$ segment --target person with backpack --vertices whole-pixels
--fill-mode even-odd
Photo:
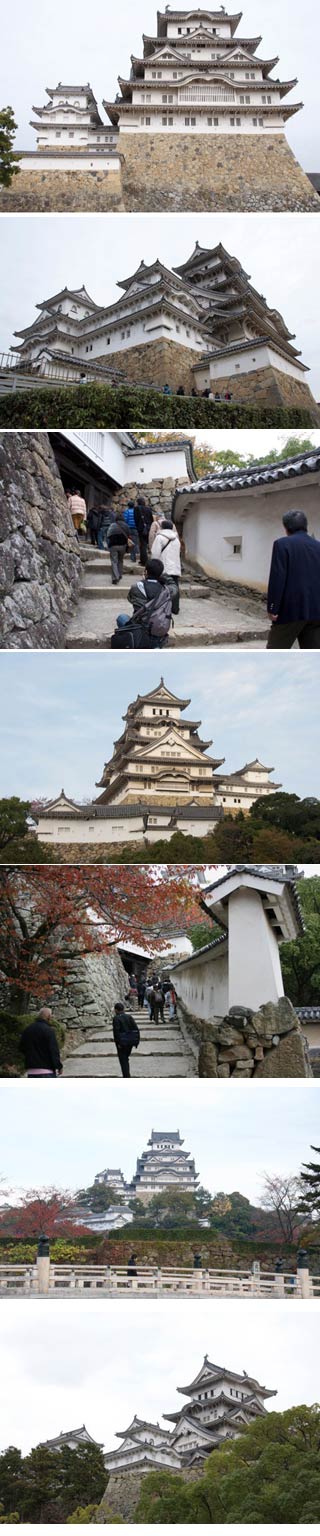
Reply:
[[[104,551],[106,547],[108,530],[112,523],[114,523],[116,516],[114,509],[110,505],[100,506],[100,519],[97,537],[97,545],[100,550]]]
[[[153,521],[153,514],[152,510],[143,497],[138,496],[134,507],[135,523],[139,538],[140,560],[142,566],[145,567],[148,554],[148,542],[151,525]]]
[[[107,547],[110,553],[112,577],[112,584],[118,584],[122,577],[124,556],[131,544],[131,539],[129,531],[120,514],[109,526],[106,539]]]
[[[114,1008],[113,1025],[113,1034],[122,1075],[125,1078],[130,1078],[130,1064],[129,1059],[133,1048],[137,1049],[140,1042],[140,1034],[138,1026],[130,1013],[126,1012],[124,1005],[121,1003],[116,1003]]]
[[[164,1021],[164,999],[162,987],[160,982],[157,982],[154,991],[154,1002],[153,1006],[154,1020],[157,1026],[159,1022],[159,1013],[161,1017],[163,1023]]]
[[[179,614],[180,598],[180,585],[181,567],[180,544],[178,533],[171,519],[166,519],[154,540],[153,547],[153,558],[163,562],[164,581],[171,592],[172,600],[172,614]]]
[[[163,569],[162,562],[151,559],[147,561],[145,577],[136,582],[129,590],[128,599],[133,605],[133,617],[128,619],[126,615],[118,615],[116,630],[111,639],[111,648],[130,648],[140,649],[161,648],[166,643],[170,628],[172,612],[172,602],[171,593],[163,578]]]
[[[121,515],[130,533],[131,541],[130,558],[133,563],[135,563],[137,559],[139,547],[139,536],[135,514],[135,505],[133,500],[129,500],[127,505]]]

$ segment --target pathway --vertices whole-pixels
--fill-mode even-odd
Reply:
[[[137,1050],[133,1050],[130,1059],[131,1078],[156,1077],[184,1077],[197,1076],[196,1058],[184,1040],[178,1021],[170,1020],[166,1008],[164,1025],[160,1020],[157,1026],[150,1021],[146,1010],[134,1009],[130,1007],[129,1011],[138,1024],[140,1035],[140,1044]],[[108,1023],[105,1027],[94,1027],[86,1029],[86,1038],[64,1062],[63,1077],[121,1077],[121,1071],[113,1038],[112,1024]]]
[[[261,599],[255,595],[232,593],[228,587],[186,569],[182,575],[180,613],[174,620],[174,628],[170,631],[169,644],[171,648],[249,644],[254,648],[265,647],[268,626]],[[132,614],[132,608],[128,601],[128,593],[133,581],[143,575],[141,566],[125,560],[123,580],[116,588],[112,584],[109,552],[93,550],[83,558],[83,579],[81,593],[76,612],[69,625],[66,643],[67,648],[108,648],[119,612]]]

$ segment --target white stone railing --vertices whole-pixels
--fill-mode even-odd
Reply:
[[[297,1269],[295,1273],[263,1271],[256,1264],[254,1271],[236,1270],[217,1270],[177,1267],[173,1268],[138,1265],[136,1275],[128,1275],[127,1266],[55,1264],[47,1258],[42,1258],[34,1264],[0,1264],[0,1296],[25,1295],[66,1295],[71,1297],[102,1294],[109,1297],[134,1295],[155,1296],[174,1295],[195,1297],[199,1296],[228,1297],[313,1299],[320,1296],[320,1276],[312,1276],[307,1268]]]

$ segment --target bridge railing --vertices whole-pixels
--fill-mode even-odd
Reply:
[[[157,1268],[153,1265],[136,1265],[135,1269],[124,1265],[72,1264],[55,1263],[48,1257],[37,1260],[35,1264],[0,1264],[0,1295],[51,1295],[61,1293],[72,1296],[102,1293],[109,1296],[127,1296],[131,1294],[197,1296],[269,1298],[290,1297],[297,1299],[320,1297],[320,1276],[313,1276],[305,1266],[293,1272],[267,1271],[255,1265],[254,1270],[218,1270],[181,1267],[183,1266]]]

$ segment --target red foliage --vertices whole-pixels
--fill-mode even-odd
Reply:
[[[49,1239],[60,1236],[79,1237],[80,1233],[79,1227],[72,1227],[67,1211],[72,1209],[72,1200],[68,1194],[54,1189],[28,1191],[20,1206],[8,1207],[0,1213],[0,1236],[18,1239],[37,1238],[42,1231]]]
[[[186,931],[189,924],[201,918],[200,893],[192,883],[193,868],[184,866],[145,866],[78,866],[50,867],[33,866],[25,868],[3,868],[0,872],[0,975],[19,995],[43,997],[44,990],[62,980],[69,960],[89,953],[105,952],[119,941],[129,941],[133,948],[152,948],[153,953],[166,949],[169,937]]]

